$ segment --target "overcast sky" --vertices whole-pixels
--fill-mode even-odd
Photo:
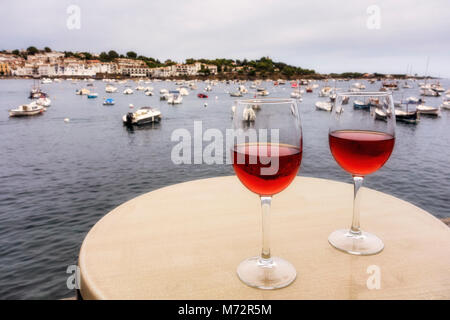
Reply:
[[[326,73],[350,71],[394,73],[405,73],[409,67],[415,73],[424,74],[429,56],[428,74],[435,76],[450,77],[450,1],[395,0],[317,0],[311,1],[285,0],[163,0],[159,1],[71,0],[8,1],[2,0],[0,26],[0,49],[26,48],[31,45],[41,48],[47,45],[55,50],[102,52],[112,49],[122,53],[132,50],[140,54],[164,60],[169,58],[180,62],[187,58],[212,58],[221,57],[243,59],[251,59],[268,56],[276,60]],[[68,29],[67,20],[74,16],[67,13],[69,5],[77,5],[80,9],[80,29]],[[379,10],[379,21],[376,12],[366,10],[374,4]]]

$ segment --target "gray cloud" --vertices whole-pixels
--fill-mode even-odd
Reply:
[[[0,21],[0,48],[9,49],[24,48],[30,45],[49,46],[57,50],[84,50],[98,52],[113,49],[123,53],[129,50],[164,60],[168,58],[180,61],[190,57],[202,57],[257,58],[267,55],[274,59],[324,72],[363,71],[374,72],[403,73],[410,64],[414,72],[421,74],[425,72],[426,58],[430,57],[429,74],[450,77],[449,1],[387,0],[318,1],[254,0],[204,1],[197,0],[181,1],[177,0],[153,1],[88,1],[84,0],[60,1],[36,1],[10,1],[2,4],[3,17]],[[66,26],[67,15],[66,10],[71,3],[81,7],[81,30],[68,30]],[[366,8],[371,5],[378,5],[381,10],[381,30],[369,30],[366,26],[367,17]]]

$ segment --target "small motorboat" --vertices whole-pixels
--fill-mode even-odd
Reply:
[[[396,109],[395,110],[396,121],[408,123],[412,124],[416,124],[420,121],[420,117],[418,112],[417,110],[413,111],[407,111]]]
[[[365,103],[359,100],[355,100],[353,104],[354,109],[357,109],[366,110],[370,109],[370,103]]]
[[[426,101],[422,100],[424,99],[413,97],[415,96],[410,96],[412,97],[409,97],[400,103],[405,104],[421,104]]]
[[[306,92],[308,93],[312,93],[313,92],[313,88],[309,86],[306,88]]]
[[[439,107],[435,107],[422,105],[418,105],[416,108],[419,114],[424,115],[430,116],[434,116],[436,117],[440,116],[440,109]]]
[[[259,96],[268,96],[269,94],[270,93],[266,90],[262,90],[264,91],[258,91],[257,94]]]
[[[47,97],[47,94],[39,89],[40,88],[32,88],[29,95],[29,99],[38,99],[42,97]]]
[[[212,87],[209,85],[206,87],[205,87],[204,91],[206,91],[207,92],[212,91]]]
[[[104,100],[103,105],[114,105],[115,103],[114,99],[110,98],[108,98]]]
[[[76,94],[79,95],[88,95],[90,92],[91,91],[85,88],[83,88],[79,90],[76,90]]]
[[[129,112],[125,115],[124,115],[122,119],[124,124],[129,126],[134,125],[142,125],[150,123],[159,122],[161,122],[160,121],[162,117],[161,112],[157,109],[150,107],[143,107],[134,112]]]
[[[31,102],[33,103],[21,105],[15,109],[11,109],[8,111],[10,117],[17,117],[32,116],[41,114],[46,110],[43,106],[39,105],[35,102]]]
[[[333,106],[332,103],[323,101],[319,101],[315,103],[315,106],[318,111],[319,110],[324,111],[331,112]]]
[[[300,99],[302,97],[300,91],[298,90],[293,90],[295,91],[291,92],[291,98],[298,99]]]
[[[151,91],[146,91],[143,93],[147,96],[153,96],[153,92]]]
[[[134,89],[137,91],[143,91],[146,89],[142,86],[138,86]]]
[[[420,94],[423,96],[430,96],[435,97],[440,96],[440,93],[432,89],[429,89],[425,88],[420,91]]]
[[[377,108],[374,109],[374,113],[375,119],[380,120],[386,121],[387,119],[387,113],[383,110],[377,107]]]
[[[327,97],[331,94],[332,90],[332,88],[330,87],[324,87],[320,90],[319,95],[319,97]]]
[[[47,97],[42,97],[36,100],[36,104],[40,105],[44,107],[49,107],[51,104],[51,100]]]
[[[133,90],[130,88],[126,88],[123,92],[123,94],[130,95],[128,94],[133,94]]]
[[[160,92],[161,95],[167,94],[170,92],[166,89],[161,89]]]
[[[230,96],[233,97],[241,97],[243,96],[241,92],[239,91],[235,91],[237,92],[230,92]]]
[[[200,93],[196,95],[198,96],[196,97],[201,98],[208,98],[208,95],[201,93]]]
[[[53,82],[50,78],[43,78],[41,82],[43,84],[49,84]]]
[[[363,90],[367,87],[364,84],[357,82],[353,84],[352,87],[359,90]]]
[[[243,94],[244,94],[248,93],[248,89],[243,85],[239,85],[238,90],[239,91]]]
[[[181,104],[183,99],[181,95],[171,95],[168,99],[168,101],[167,99],[168,104]]]
[[[189,95],[189,91],[185,88],[179,88],[178,90],[180,95],[182,96],[186,96]]]
[[[118,88],[110,85],[107,85],[105,88],[105,92],[109,93],[113,93],[117,92],[118,89],[116,89]]]
[[[88,99],[94,99],[98,97],[98,93],[89,93],[87,96]]]
[[[445,100],[447,101],[443,101],[442,105],[439,107],[442,109],[450,110],[450,100]]]

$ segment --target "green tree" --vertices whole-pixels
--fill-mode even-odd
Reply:
[[[126,55],[128,58],[135,59],[137,58],[137,53],[132,51],[130,51],[126,53]]]
[[[45,46],[44,51],[48,53],[48,52],[52,52],[51,48],[47,47],[46,48]]]
[[[17,49],[16,49],[12,51],[12,54],[17,55],[21,54],[19,53],[21,52]]]
[[[102,62],[106,62],[111,61],[111,60],[109,56],[106,52],[101,52],[99,56],[99,58]]]
[[[39,52],[39,51],[36,47],[32,46],[31,46],[27,48],[27,52],[29,55],[33,55]]]
[[[119,58],[119,56],[117,52],[113,50],[110,50],[108,53],[108,55],[110,59],[111,60],[115,60],[113,59]]]

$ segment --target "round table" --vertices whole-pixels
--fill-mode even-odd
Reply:
[[[90,231],[83,242],[79,256],[81,295],[84,299],[450,299],[450,230],[444,223],[418,207],[389,195],[366,188],[362,189],[361,214],[362,229],[376,234],[385,242],[385,248],[380,254],[371,256],[353,256],[336,250],[328,244],[327,237],[333,230],[350,226],[353,194],[352,185],[323,179],[297,177],[289,187],[273,199],[271,215],[271,245],[272,253],[291,262],[297,270],[297,279],[287,288],[270,291],[251,288],[243,284],[236,275],[236,268],[242,260],[260,253],[261,237],[261,215],[259,199],[242,185],[235,176],[192,181],[166,187],[140,196],[121,205],[103,217]]]

